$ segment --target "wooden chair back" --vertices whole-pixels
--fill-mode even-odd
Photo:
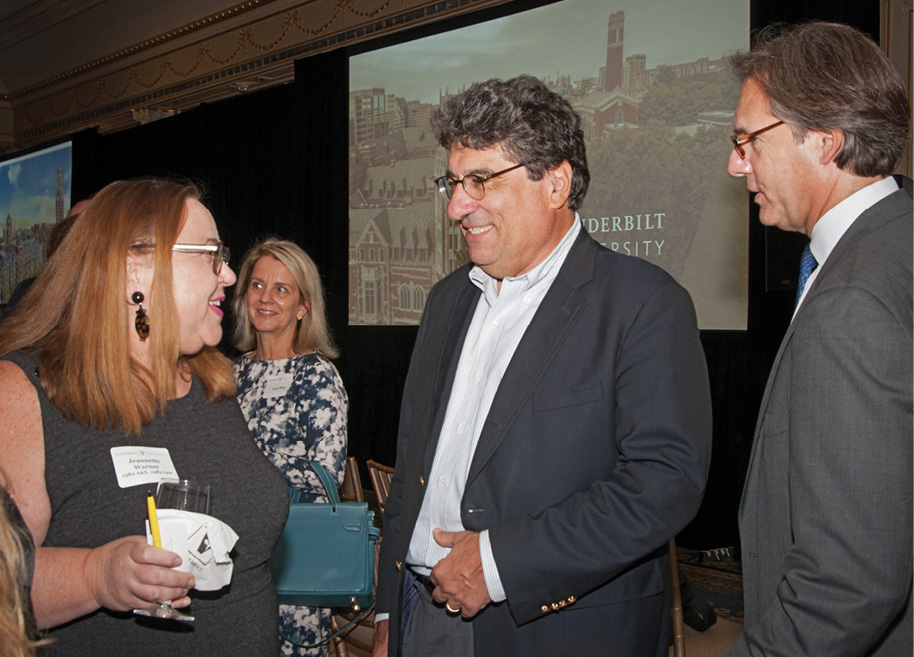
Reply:
[[[391,480],[394,473],[394,468],[380,464],[372,460],[367,460],[366,464],[373,489],[376,495],[379,508],[382,514],[389,494]]]
[[[357,462],[355,457],[350,456],[345,459],[345,470],[344,479],[339,491],[339,497],[342,502],[364,502],[364,492],[361,483]]]

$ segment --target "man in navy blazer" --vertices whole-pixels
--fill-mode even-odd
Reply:
[[[448,217],[460,225],[472,262],[439,282],[430,293],[414,350],[402,402],[396,468],[385,512],[379,574],[375,655],[534,656],[577,655],[666,656],[669,638],[667,542],[693,518],[702,499],[710,459],[711,419],[707,371],[690,296],[670,276],[651,264],[604,249],[587,234],[576,215],[589,181],[581,124],[568,103],[533,77],[478,83],[448,102],[432,121],[440,143],[449,149],[448,172],[436,182],[448,201]]]
[[[743,84],[734,123],[734,149],[728,166],[731,174],[745,177],[765,225],[806,233],[811,239],[806,262],[814,269],[798,295],[798,307],[773,365],[763,399],[739,515],[745,600],[745,630],[729,654],[735,656],[912,656],[912,225],[912,201],[890,176],[908,139],[909,110],[906,91],[894,67],[872,40],[849,26],[816,22],[761,34],[752,50],[731,60]]]

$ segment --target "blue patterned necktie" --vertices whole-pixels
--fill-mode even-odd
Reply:
[[[799,303],[807,282],[812,272],[816,268],[818,264],[815,258],[811,252],[810,245],[807,244],[802,253],[800,264],[800,274],[795,303],[795,308]]]

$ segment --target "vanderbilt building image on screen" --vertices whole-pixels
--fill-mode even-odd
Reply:
[[[433,180],[447,171],[447,150],[439,146],[428,125],[435,108],[476,81],[533,74],[568,100],[581,117],[592,180],[579,215],[585,229],[608,249],[657,263],[688,289],[694,301],[701,329],[741,330],[746,328],[748,225],[746,185],[728,176],[726,169],[739,86],[727,69],[726,56],[749,48],[749,1],[706,0],[684,3],[665,0],[566,0],[547,6],[358,55],[350,59],[349,128],[349,322],[353,325],[418,325],[429,289],[439,280],[469,260],[458,225],[447,218],[445,202]]]

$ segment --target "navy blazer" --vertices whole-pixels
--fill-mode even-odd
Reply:
[[[471,464],[460,513],[466,529],[489,530],[493,552],[508,600],[487,607],[473,620],[477,656],[601,654],[612,644],[615,655],[666,655],[668,647],[667,543],[696,515],[704,490],[711,451],[711,413],[707,370],[690,295],[667,274],[648,262],[608,251],[582,230],[517,348],[491,405]],[[430,293],[410,365],[402,402],[396,468],[385,512],[378,590],[378,612],[390,612],[390,645],[396,647],[405,556],[422,501],[463,343],[481,291],[470,282],[467,265],[441,281]]]

